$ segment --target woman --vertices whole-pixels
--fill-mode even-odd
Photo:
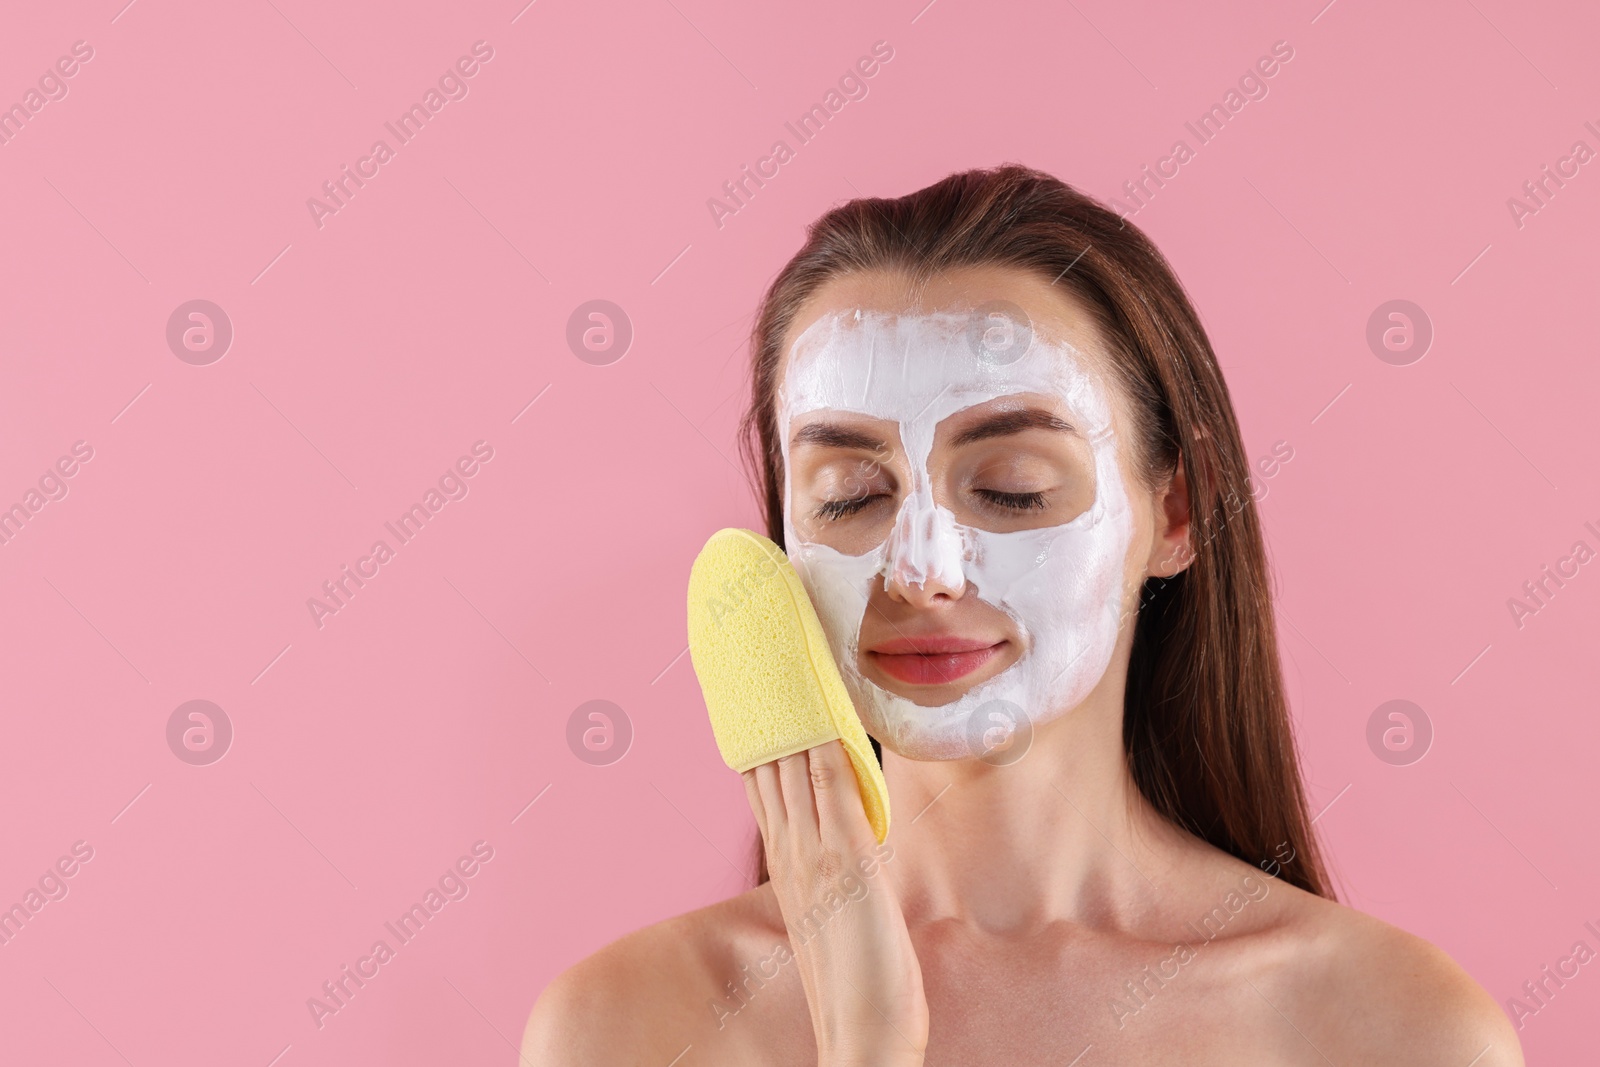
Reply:
[[[744,425],[770,532],[797,565],[882,764],[896,821],[880,846],[838,741],[755,768],[743,777],[764,845],[759,886],[737,897],[632,934],[564,973],[541,996],[528,1024],[523,1055],[532,1064],[787,1064],[800,1065],[1204,1063],[1516,1065],[1523,1061],[1510,1023],[1484,991],[1436,947],[1336,903],[1307,814],[1280,673],[1264,548],[1245,455],[1225,384],[1197,316],[1160,253],[1137,228],[1055,179],[1024,167],[960,173],[904,198],[855,200],[823,216],[767,293],[753,334],[753,397]]]

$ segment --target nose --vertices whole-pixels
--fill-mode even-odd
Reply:
[[[962,568],[964,549],[962,536],[952,512],[934,502],[926,484],[917,487],[902,505],[890,534],[885,562],[885,590],[892,598],[921,607],[929,606],[941,597],[950,600],[961,599],[967,583]]]

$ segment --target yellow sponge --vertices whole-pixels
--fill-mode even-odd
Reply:
[[[889,801],[882,772],[829,649],[822,626],[797,573],[776,543],[750,530],[729,528],[712,535],[692,566],[688,597],[688,635],[692,662],[701,685],[719,751],[730,768],[740,771],[840,738],[855,771],[866,813],[880,843],[889,829]]]

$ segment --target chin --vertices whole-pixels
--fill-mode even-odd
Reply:
[[[960,760],[969,760],[977,758],[963,738],[948,739],[922,734],[903,735],[899,740],[868,730],[869,734],[886,750],[904,759],[921,762],[946,762]]]
[[[855,701],[866,731],[886,750],[906,759],[927,762],[982,759],[990,754],[984,743],[990,731],[1020,722],[1030,737],[1034,719],[1009,698],[1015,691],[1009,668],[980,681],[955,683],[935,687],[896,685],[894,689],[867,678],[852,679]]]

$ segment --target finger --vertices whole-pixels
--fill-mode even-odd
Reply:
[[[764,842],[767,835],[767,822],[765,806],[753,771],[746,771],[741,774],[748,802],[758,825],[758,829]]]
[[[820,832],[823,840],[831,842],[856,842],[873,835],[852,765],[841,743],[835,740],[809,750],[812,788]]]
[[[786,811],[778,776],[778,770],[775,763],[769,762],[757,766],[753,770],[759,794],[761,798],[769,831],[780,831],[786,819]]]
[[[777,761],[782,788],[788,825],[796,832],[804,834],[806,840],[815,840],[818,830],[817,810],[812,793],[812,784],[807,751],[801,751],[781,758]]]

